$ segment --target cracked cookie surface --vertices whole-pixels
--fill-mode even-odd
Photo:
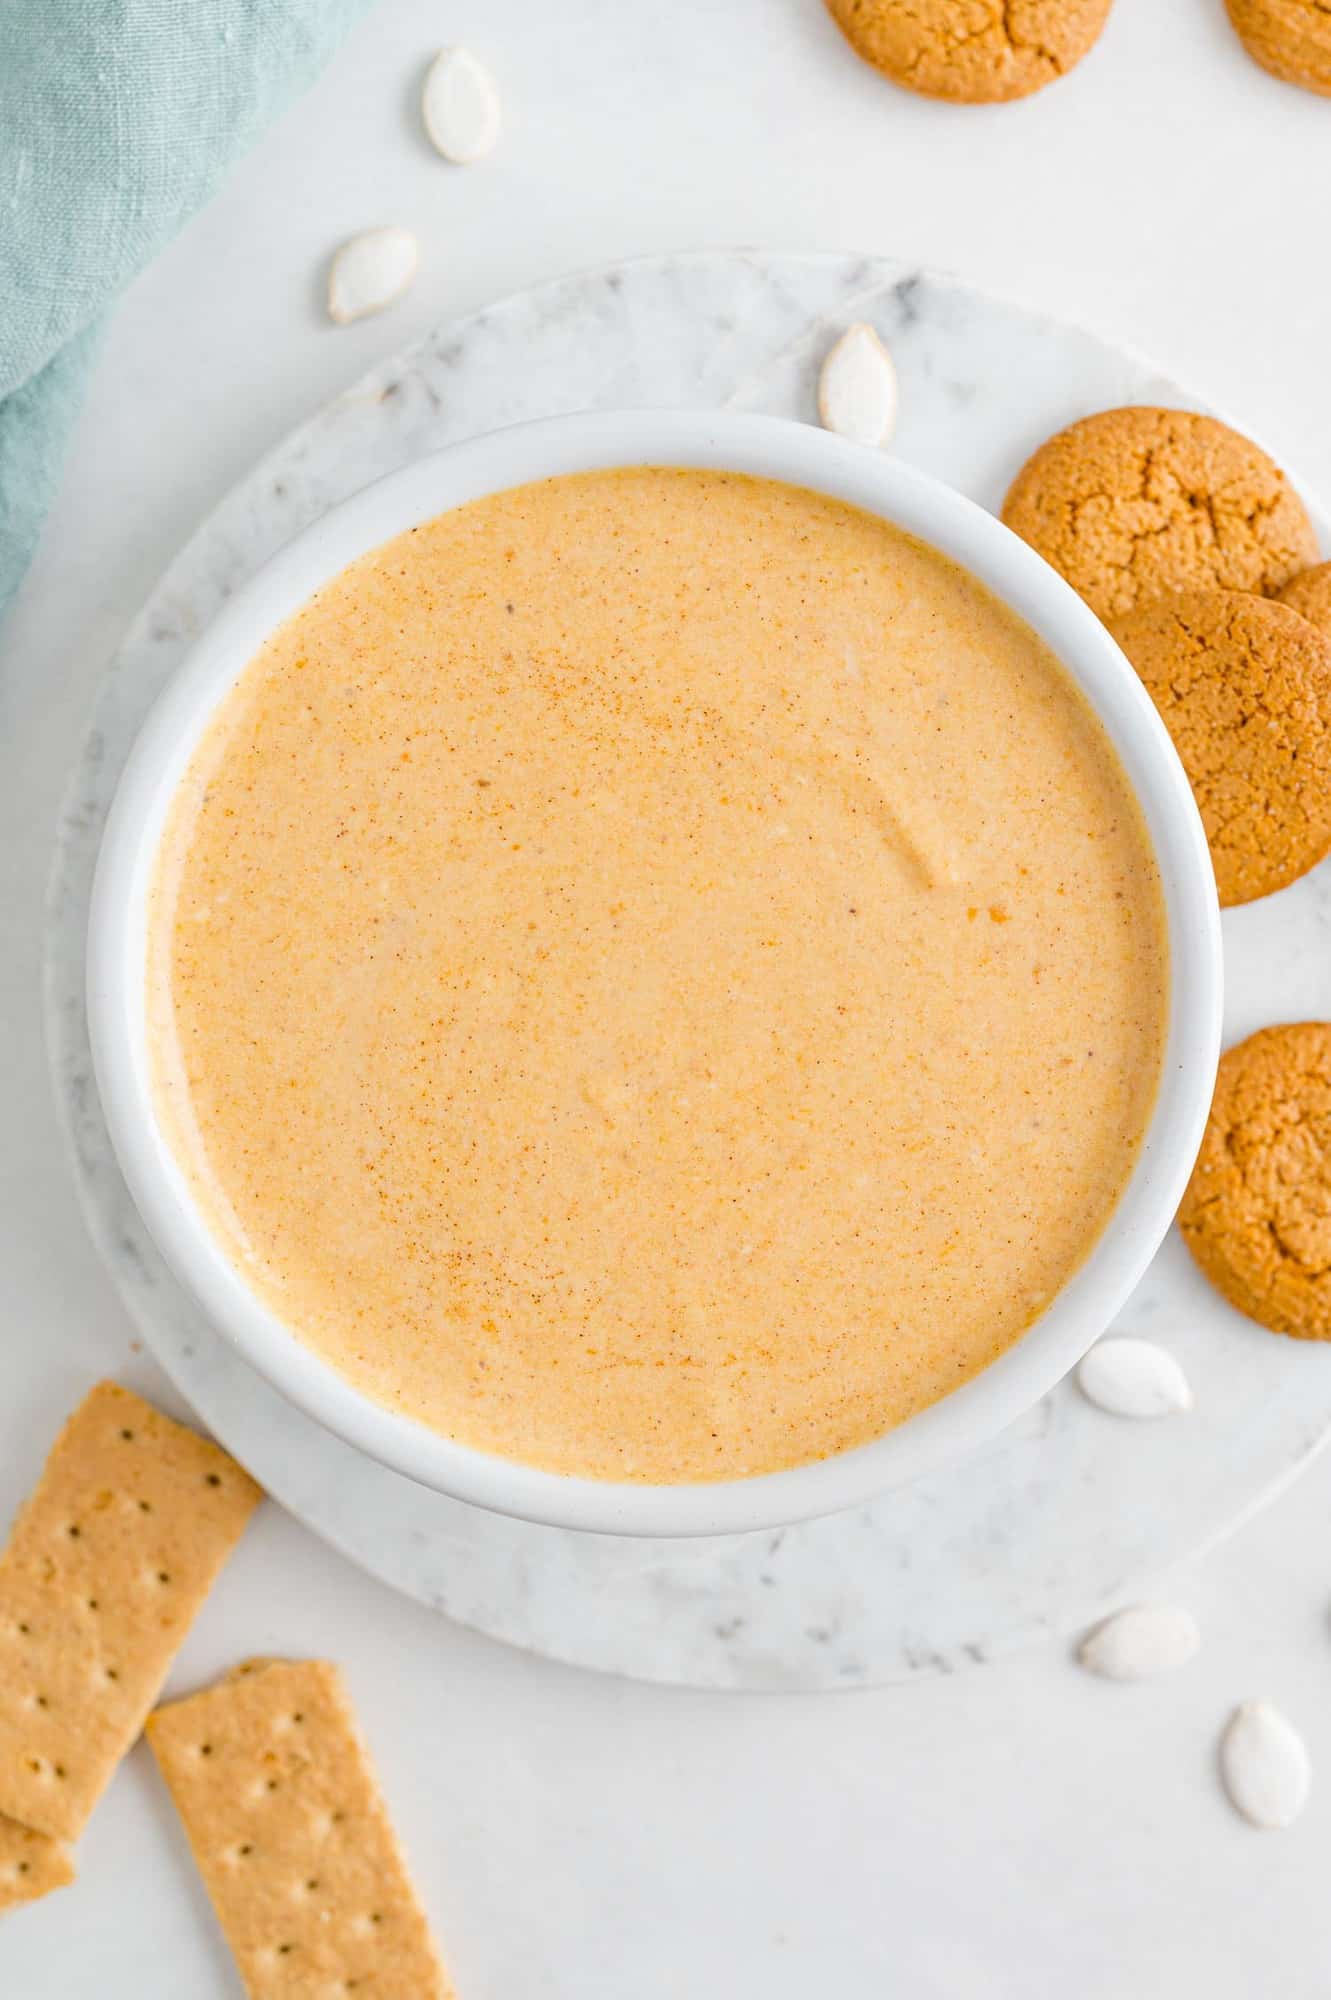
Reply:
[[[1149,599],[1208,585],[1271,594],[1318,558],[1315,535],[1306,510],[1283,472],[1257,445],[1217,420],[1197,413],[1144,406],[1108,410],[1075,423],[1042,444],[1019,472],[1005,500],[1001,518],[1067,579],[1098,615],[1108,620]]]
[[[893,81],[927,96],[963,103],[1003,102],[1031,94],[1060,77],[1085,55],[1097,39],[1110,10],[1111,0],[827,0],[828,9],[858,54]]]
[[[1299,1338],[1331,1339],[1331,1024],[1303,1023],[1263,1029],[1223,1056],[1203,1144],[1178,1216],[1184,1239],[1203,1272],[1233,1305],[1268,1328]]]
[[[1284,887],[1311,868],[1331,847],[1331,639],[1283,604],[1238,591],[1202,591],[1147,603],[1109,626],[1160,710],[1192,785],[1208,836],[1222,906],[1245,903]]]
[[[1229,17],[1251,58],[1270,74],[1318,94],[1331,95],[1331,0],[1226,0]]]
[[[1287,605],[1331,636],[1331,561],[1299,573],[1279,591],[1279,601]]]

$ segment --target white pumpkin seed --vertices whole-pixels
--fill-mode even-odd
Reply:
[[[401,226],[388,226],[364,232],[343,244],[335,254],[330,268],[328,290],[328,312],[337,323],[347,323],[385,308],[404,293],[415,278],[419,261],[416,237]]]
[[[1189,1410],[1193,1404],[1192,1392],[1182,1368],[1173,1356],[1152,1342],[1136,1338],[1117,1337],[1101,1340],[1081,1361],[1076,1379],[1084,1395],[1100,1408],[1114,1414],[1137,1419],[1157,1418]]]
[[[1180,1607],[1162,1606],[1131,1607],[1102,1621],[1085,1636],[1077,1652],[1081,1665],[1099,1676],[1120,1681],[1141,1679],[1182,1666],[1197,1653],[1201,1635],[1192,1613]]]
[[[851,440],[871,447],[887,444],[895,428],[899,401],[898,380],[892,358],[872,326],[857,322],[844,333],[826,356],[820,374],[817,399],[822,426]]]
[[[427,135],[438,152],[455,164],[471,164],[488,154],[496,143],[500,127],[500,102],[493,80],[483,65],[463,47],[443,49],[426,75],[422,99],[422,115]]]
[[[1251,1824],[1264,1829],[1288,1828],[1301,1813],[1310,1791],[1311,1772],[1307,1749],[1300,1734],[1276,1707],[1265,1700],[1248,1700],[1235,1709],[1221,1737],[1219,1753],[1221,1775],[1231,1803]]]

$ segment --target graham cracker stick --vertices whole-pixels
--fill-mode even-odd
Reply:
[[[71,1855],[65,1845],[5,1817],[0,1817],[0,1913],[27,1901],[34,1900],[71,1882],[75,1873]]]
[[[119,1760],[139,1734],[176,1651],[260,1496],[260,1490],[225,1453],[116,1384],[102,1383],[86,1398],[58,1436],[37,1487],[20,1512],[0,1562],[0,1812],[55,1839],[76,1840]]]
[[[326,1995],[354,1994],[377,2000],[451,2000],[452,1992],[413,1888],[337,1667],[322,1661],[255,1660],[207,1691],[159,1709],[148,1721],[147,1736],[180,1814],[197,1864],[252,2000],[323,2000]]]

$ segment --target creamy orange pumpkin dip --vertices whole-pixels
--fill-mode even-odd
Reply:
[[[1007,1349],[1083,1260],[1123,1190],[1153,1105],[1163,1045],[1168,968],[1160,886],[1135,800],[1096,719],[1043,644],[966,573],[882,521],[806,491],[740,476],[643,468],[557,479],[468,505],[385,545],[326,586],[263,647],[220,712],[178,797],[158,867],[149,975],[159,1099],[170,1137],[218,1234],[250,1283],[310,1347],[371,1396],[473,1446],[567,1473],[672,1483],[770,1471],[860,1444],[933,1402]]]

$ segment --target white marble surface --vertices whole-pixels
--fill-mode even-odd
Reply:
[[[1229,38],[1217,0],[1117,0],[1104,45],[1076,76],[1024,107],[962,115],[889,93],[846,56],[814,0],[685,0],[666,17],[601,0],[510,0],[486,8],[386,0],[346,57],[131,294],[111,333],[51,533],[19,613],[0,638],[0,1005],[3,1009],[0,1508],[17,1501],[59,1416],[98,1369],[163,1393],[82,1229],[45,1079],[39,992],[42,893],[61,790],[105,659],[186,534],[291,423],[431,323],[557,271],[640,251],[742,241],[813,247],[853,243],[944,266],[1137,343],[1244,418],[1331,492],[1331,402],[1319,363],[1331,270],[1307,253],[1307,203],[1331,144],[1331,112],[1252,71]],[[1312,2000],[1326,1990],[1325,1853],[1331,1822],[1326,1546],[1331,1461],[1325,1458],[1242,1534],[1171,1582],[1203,1619],[1203,1655],[1169,1685],[1111,1690],[1068,1668],[1062,1645],[1040,1645],[982,1671],[834,1700],[685,1694],[572,1673],[475,1637],[376,1586],[272,1508],[251,1535],[189,1643],[174,1680],[185,1688],[247,1650],[321,1648],[344,1660],[435,1918],[448,1940],[465,2000],[650,2000],[683,1992],[912,2000],[995,1995]],[[0,1929],[0,1992],[27,2000],[233,1995],[237,1990],[143,1752],[119,1776],[84,1845],[80,1886]],[[1233,1700],[1265,1692],[1306,1729],[1318,1774],[1308,1815],[1289,1835],[1255,1836],[1227,1815],[1213,1779],[1213,1736]],[[509,115],[505,146],[485,168],[454,174],[431,160],[407,120],[408,83],[440,40],[473,39],[504,81]],[[315,264],[341,235],[397,217],[420,227],[430,255],[418,292],[389,320],[333,335],[313,311]]]
[[[91,1228],[149,1345],[193,1407],[275,1498],[377,1576],[465,1624],[572,1664],[705,1688],[832,1690],[958,1670],[1097,1614],[1143,1588],[1164,1565],[1211,1542],[1291,1476],[1331,1430],[1331,1347],[1271,1340],[1225,1307],[1173,1243],[1155,1263],[1117,1325],[1160,1338],[1183,1361],[1198,1397],[1195,1413],[1176,1425],[1128,1425],[1092,1408],[1069,1382],[985,1450],[866,1509],[771,1534],[669,1544],[555,1531],[495,1517],[430,1493],[359,1456],[290,1408],[217,1335],[159,1258],[116,1169],[91,1076],[83,1003],[87,895],[102,822],[128,745],[153,699],[218,605],[273,549],[347,493],[423,451],[510,421],[588,405],[715,404],[810,420],[821,358],[847,323],[868,318],[892,348],[902,387],[897,453],[994,507],[1033,442],[1088,411],[1128,401],[1186,403],[1188,391],[1099,337],[893,260],[748,252],[654,257],[543,285],[445,326],[383,363],[274,449],[188,541],[136,620],[101,686],[63,815],[52,887],[48,966],[53,1061]],[[1227,1028],[1331,1011],[1331,865],[1282,896],[1227,920]]]

